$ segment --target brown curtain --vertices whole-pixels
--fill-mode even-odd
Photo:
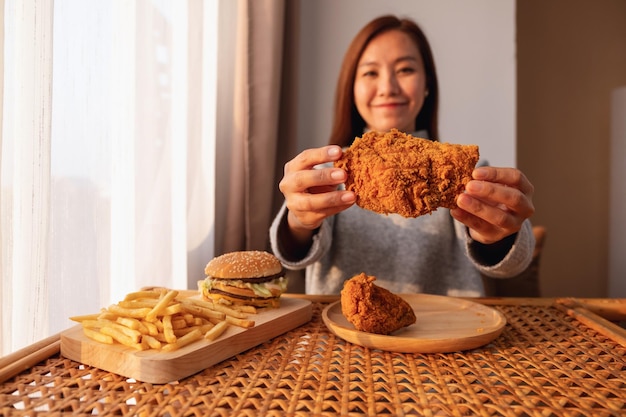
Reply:
[[[239,250],[263,250],[268,248],[268,228],[282,200],[278,187],[285,161],[293,155],[296,139],[295,76],[295,41],[297,6],[283,0],[240,0],[238,4],[238,25],[235,73],[234,123],[227,208],[223,224],[218,220],[217,227],[225,227],[222,242],[216,242],[216,254]]]

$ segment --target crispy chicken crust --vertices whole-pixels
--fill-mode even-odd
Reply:
[[[375,277],[361,273],[346,281],[341,292],[341,302],[342,312],[349,322],[353,324],[357,330],[367,332],[386,335],[416,322],[416,317],[412,308],[405,300],[387,290],[374,284]]]
[[[412,136],[393,129],[389,133],[368,132],[355,140],[334,165],[347,171],[346,189],[356,192],[356,204],[365,209],[384,214],[397,213],[405,217],[415,217],[432,212],[440,207],[456,208],[456,196],[463,192],[479,159],[479,150],[477,145],[461,145],[437,142]]]

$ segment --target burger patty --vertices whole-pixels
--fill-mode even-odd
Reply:
[[[212,279],[217,280],[223,281],[223,282],[239,280],[240,281],[250,283],[260,283],[269,282],[280,277],[284,276],[284,270],[282,270],[278,273],[273,275],[262,277],[237,278],[229,278],[211,277]]]
[[[273,297],[258,297],[242,295],[241,294],[228,292],[219,289],[213,288],[209,291],[209,293],[214,294],[218,294],[223,295],[234,298],[244,300],[261,300],[267,298],[275,298]]]

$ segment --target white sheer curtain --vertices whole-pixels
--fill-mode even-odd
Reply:
[[[218,0],[113,0],[4,0],[3,96],[1,150],[1,284],[0,357],[70,326],[69,316],[93,312],[148,284],[193,289],[214,249],[215,136]]]

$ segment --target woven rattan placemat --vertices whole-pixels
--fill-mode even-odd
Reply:
[[[372,350],[348,343],[329,333],[321,319],[322,303],[315,303],[313,320],[307,324],[177,383],[158,385],[137,382],[65,359],[57,354],[0,385],[0,415],[51,413],[70,413],[74,415],[201,416],[284,416],[417,415],[470,416],[498,415],[509,416],[626,416],[626,348],[617,341],[605,336],[554,306],[495,305],[506,317],[508,323],[502,335],[489,345],[470,351],[446,354],[402,354]]]

